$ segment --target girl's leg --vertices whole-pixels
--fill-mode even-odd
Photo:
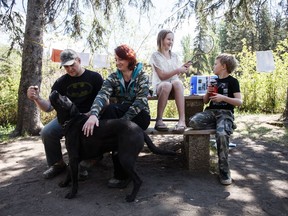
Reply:
[[[161,82],[157,87],[157,95],[158,99],[157,108],[157,115],[156,119],[155,128],[157,128],[157,126],[165,126],[165,125],[162,120],[163,114],[168,101],[168,99],[172,89],[172,84],[168,82]]]
[[[179,116],[178,127],[186,127],[185,118],[185,105],[184,92],[184,88],[182,82],[180,80],[176,80],[172,82],[173,90],[174,95],[177,108]]]

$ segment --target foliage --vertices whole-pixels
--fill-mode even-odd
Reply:
[[[17,109],[17,102],[18,96],[17,96],[20,77],[20,56],[13,51],[9,59],[3,58],[0,59],[0,113],[1,111],[0,120],[0,125],[4,126],[7,125],[16,123]],[[4,56],[4,51],[2,50],[7,50],[7,47],[2,47],[0,53]]]
[[[128,5],[139,9],[141,14],[149,10],[153,5],[151,0],[107,0],[103,1],[99,0],[89,0],[84,1],[74,0],[69,1],[59,0],[52,1],[35,2],[35,5],[43,5],[44,9],[44,14],[45,19],[44,24],[44,29],[51,32],[53,31],[56,34],[65,34],[76,40],[83,39],[83,35],[87,35],[86,40],[92,52],[98,48],[105,46],[104,37],[109,31],[105,26],[107,22],[112,14],[117,14],[118,18],[123,22],[126,18],[126,6]],[[0,28],[8,34],[10,35],[11,44],[10,49],[17,48],[16,45],[23,46],[24,23],[25,17],[15,9],[16,1],[10,1],[0,0]],[[84,20],[84,14],[88,11],[90,12],[89,21]],[[22,5],[26,8],[27,6]]]
[[[236,53],[241,52],[242,46],[242,39],[245,38],[248,47],[250,47],[251,51],[270,50],[275,50],[278,41],[283,40],[287,37],[287,22],[288,24],[287,15],[286,17],[277,12],[267,10],[270,6],[268,0],[262,4],[257,4],[253,6],[254,14],[251,18],[252,18],[248,28],[243,22],[243,18],[240,18],[234,22],[231,22],[230,17],[225,16],[225,19],[220,22],[220,27],[218,31],[220,42],[220,46],[221,52]]]
[[[251,0],[241,1],[237,0],[223,1],[200,0],[188,1],[178,0],[175,5],[172,15],[165,20],[164,24],[171,23],[173,24],[175,29],[179,28],[184,21],[188,20],[195,14],[200,17],[202,21],[201,23],[202,27],[208,28],[211,26],[209,22],[214,19],[219,17],[223,20],[223,16],[231,23],[236,26],[242,26],[245,28],[249,27],[254,26],[255,22],[255,15],[257,16],[260,10],[260,8],[267,5],[274,10],[276,7],[279,13],[283,13],[287,20],[287,4],[282,0],[275,1],[259,0]]]
[[[13,130],[14,130],[14,126],[9,124],[8,124],[4,126],[0,125],[0,143],[6,141],[10,139],[10,135]]]
[[[288,41],[287,39],[278,44],[277,50],[273,52],[276,69],[271,73],[261,73],[256,71],[256,56],[255,52],[251,52],[247,46],[245,40],[243,40],[243,48],[242,52],[237,55],[240,62],[240,65],[235,75],[238,79],[240,83],[241,91],[244,99],[243,104],[240,108],[241,111],[247,112],[251,112],[278,113],[283,112],[285,106],[286,94],[286,89],[288,85],[288,79],[287,81],[288,73],[288,56],[286,52],[281,52],[282,49],[288,45]]]

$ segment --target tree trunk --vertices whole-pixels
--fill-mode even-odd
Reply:
[[[28,0],[27,5],[26,27],[25,29],[23,50],[22,57],[22,64],[21,77],[18,94],[18,100],[17,123],[16,128],[12,135],[16,136],[28,134],[29,135],[38,135],[43,126],[40,120],[40,110],[36,106],[36,104],[28,99],[26,94],[27,90],[30,85],[38,85],[40,88],[42,77],[42,66],[43,44],[44,14],[44,6],[45,0]]]

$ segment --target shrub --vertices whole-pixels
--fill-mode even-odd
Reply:
[[[286,95],[286,91],[288,84],[288,70],[287,72],[288,64],[288,56],[286,52],[281,52],[281,47],[288,45],[288,39],[279,44],[277,50],[273,53],[276,69],[270,73],[256,72],[256,53],[249,52],[248,48],[244,42],[243,48],[242,52],[237,55],[240,62],[240,66],[235,74],[239,81],[243,98],[243,104],[240,108],[240,110],[245,112],[260,113],[280,113],[284,111],[285,105]]]
[[[0,61],[0,114],[1,112],[0,119],[0,125],[4,126],[2,125],[16,124],[17,103],[18,95],[18,90],[20,78],[20,57],[16,55],[18,54],[12,53],[12,55],[9,59],[5,58],[1,58]]]

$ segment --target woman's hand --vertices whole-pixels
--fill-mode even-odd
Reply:
[[[179,68],[178,70],[178,74],[182,73],[186,73],[187,72],[189,67],[191,66],[191,62],[188,62],[186,63]]]
[[[94,115],[91,115],[85,123],[82,128],[82,131],[84,131],[84,135],[88,137],[89,135],[93,135],[94,127],[94,126],[98,127],[99,126],[99,122],[98,118]]]
[[[182,67],[181,65],[181,67],[177,69],[177,73],[178,75],[182,73],[186,73],[188,70],[188,68],[183,65]]]
[[[193,62],[190,61],[186,62],[183,66],[187,68],[187,69],[193,64],[191,63]]]

